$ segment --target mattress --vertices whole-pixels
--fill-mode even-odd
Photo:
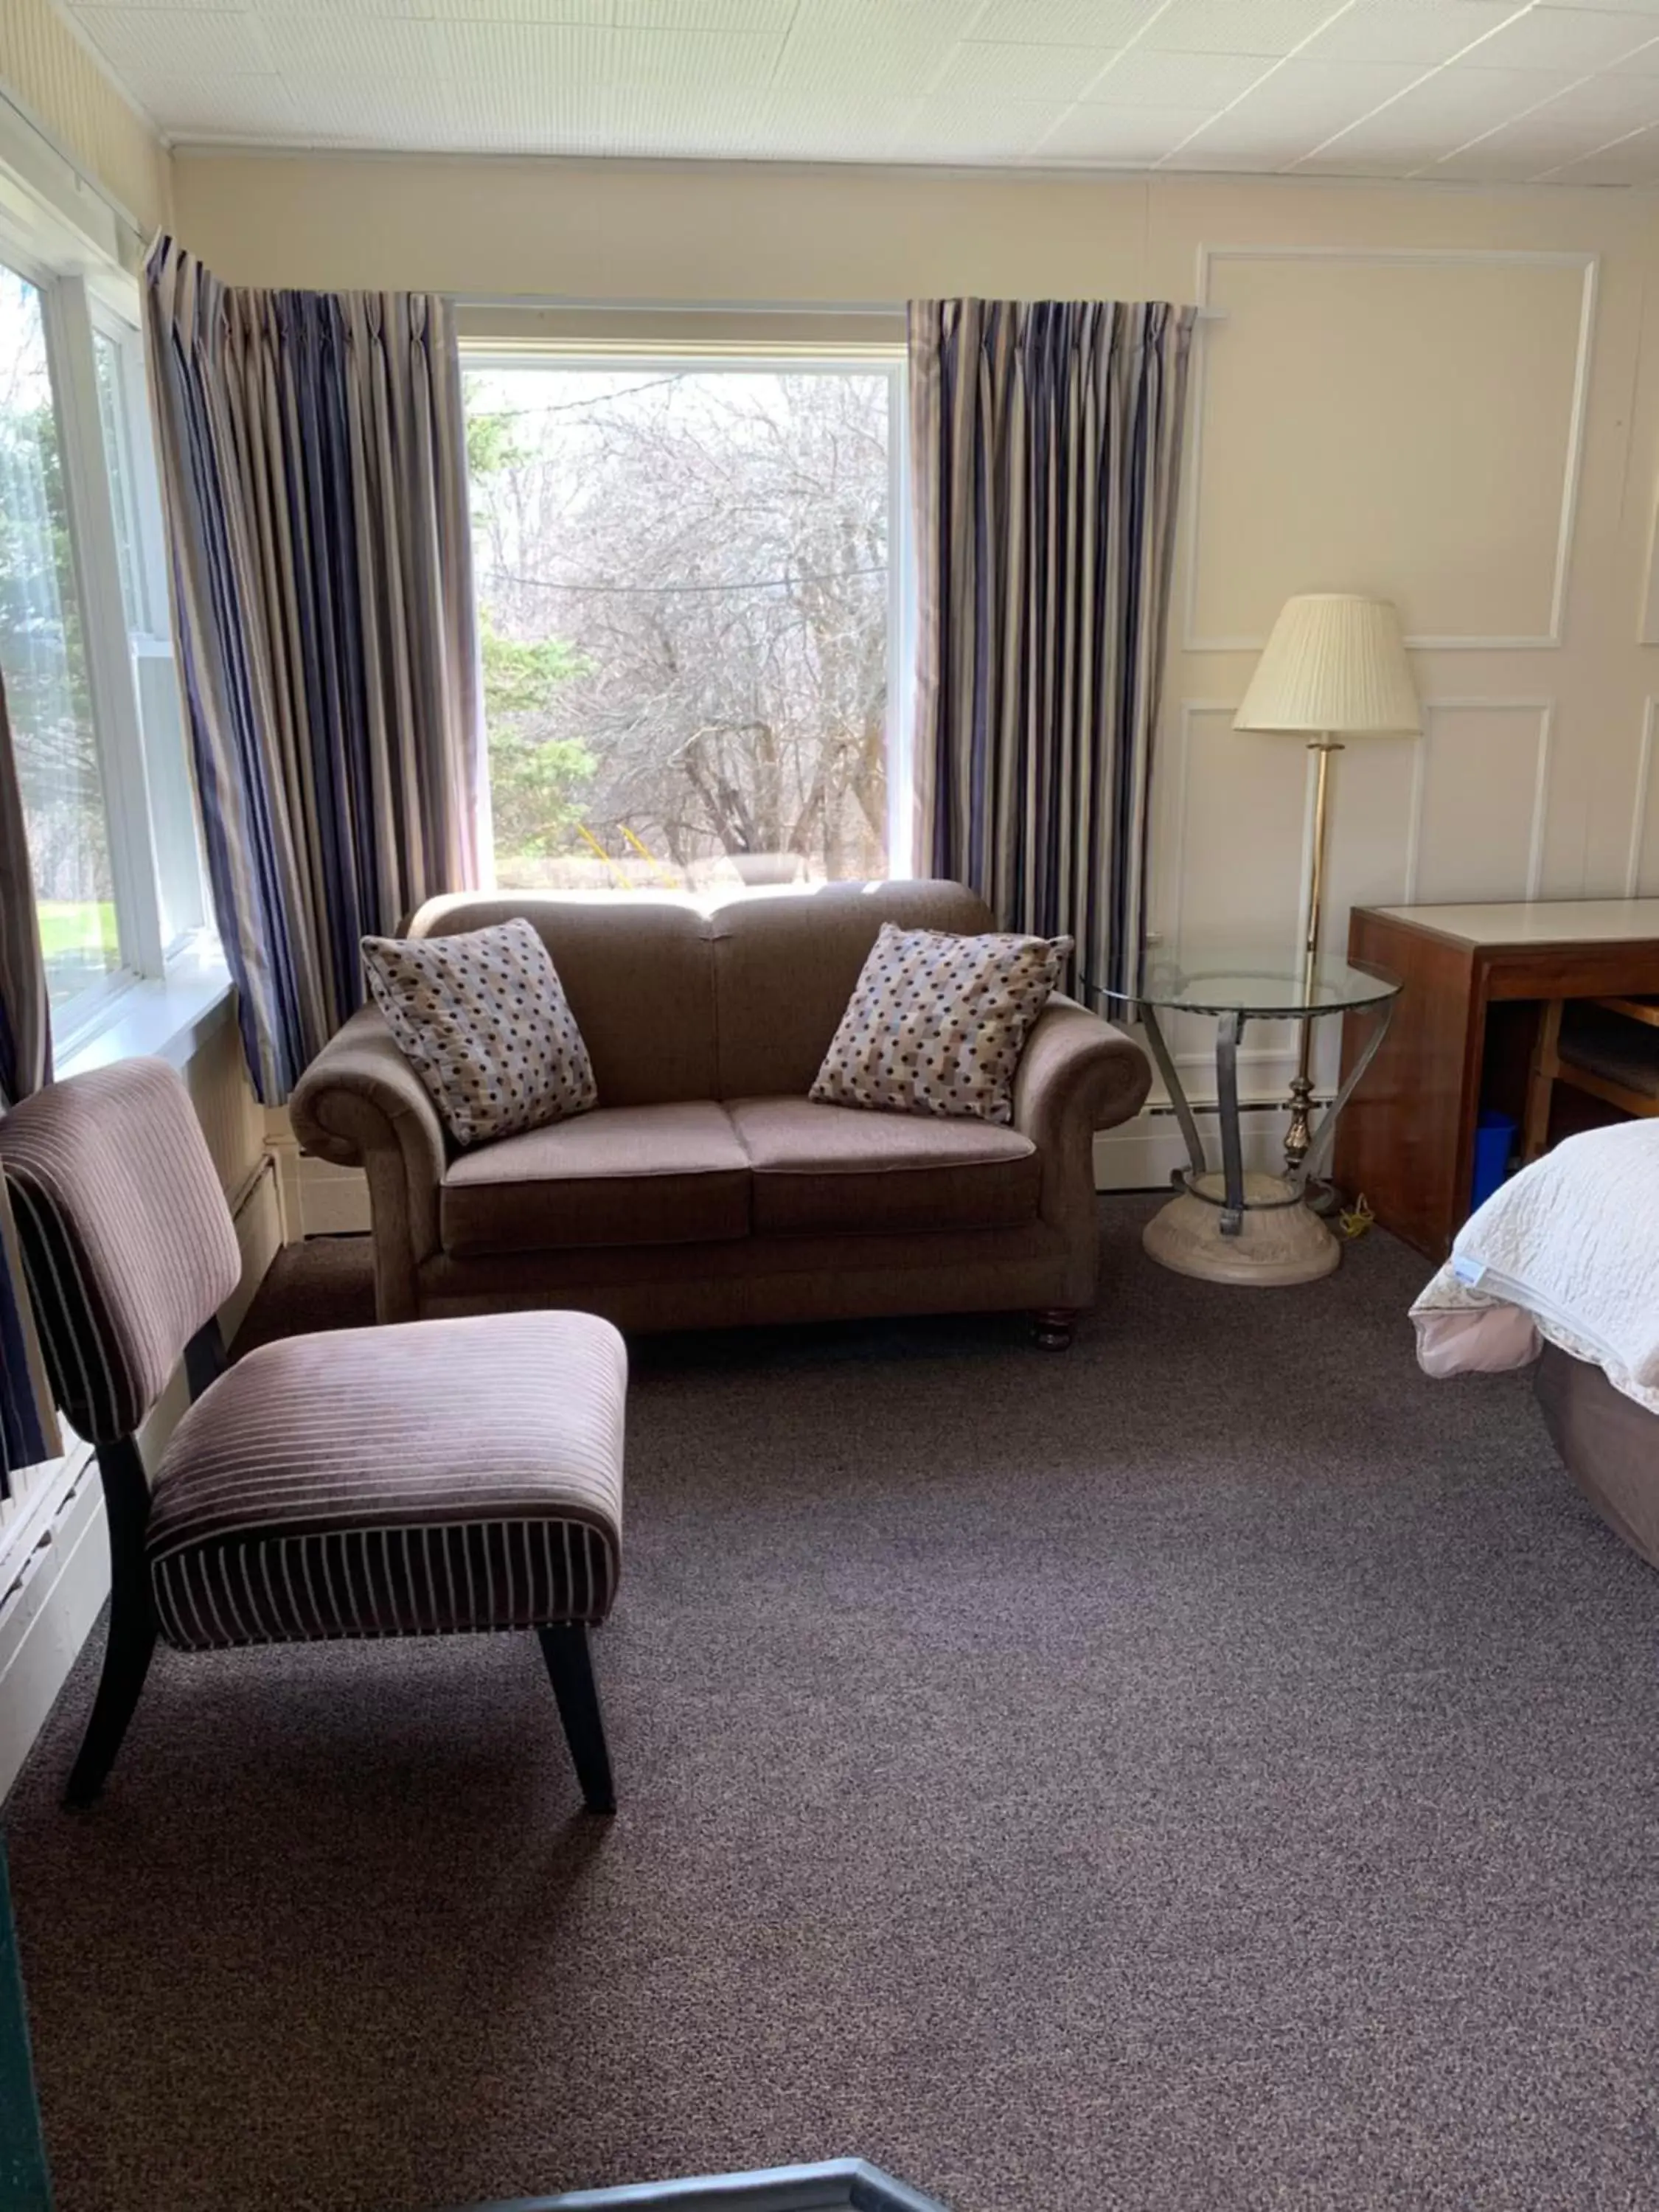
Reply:
[[[1571,1474],[1604,1521],[1650,1564],[1659,1569],[1659,1416],[1613,1387],[1600,1367],[1575,1358],[1555,1345],[1546,1344],[1535,1370],[1534,1387],[1549,1431]]]

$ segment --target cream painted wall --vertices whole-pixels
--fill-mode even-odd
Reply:
[[[155,228],[166,222],[170,210],[171,165],[167,149],[149,123],[116,88],[48,0],[0,0],[0,86],[57,140],[61,149],[145,228]]]
[[[1625,192],[1492,192],[1293,180],[1047,178],[648,165],[182,155],[174,163],[179,232],[227,276],[247,281],[662,301],[896,302],[915,293],[1203,297],[1228,318],[1202,325],[1157,790],[1157,921],[1291,934],[1301,891],[1306,752],[1293,739],[1234,736],[1230,719],[1278,601],[1291,589],[1358,588],[1396,598],[1406,612],[1428,726],[1422,741],[1358,740],[1340,760],[1334,862],[1340,934],[1347,902],[1659,891],[1659,776],[1651,760],[1659,650],[1640,644],[1659,456],[1659,202]],[[1271,1096],[1283,1077],[1283,1036],[1257,1037],[1252,1087]],[[1182,1044],[1201,1070],[1207,1041],[1195,1030]]]

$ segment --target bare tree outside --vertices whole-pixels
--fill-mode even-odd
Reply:
[[[477,373],[467,378],[469,445],[497,878],[507,887],[778,881],[878,876],[886,872],[890,381],[857,371],[538,368]]]

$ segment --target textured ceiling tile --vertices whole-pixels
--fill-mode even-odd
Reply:
[[[656,150],[669,158],[690,155],[704,144],[725,157],[751,153],[760,130],[761,108],[751,92],[733,87],[714,95],[690,86],[665,83],[624,85],[607,88],[597,100],[583,105],[580,149],[631,156]]]
[[[1058,118],[1054,106],[1042,103],[973,102],[951,96],[925,101],[917,107],[893,148],[895,159],[966,164],[994,160],[1019,160],[1028,155]]]
[[[1428,169],[1448,180],[1505,181],[1548,173],[1566,182],[1659,182],[1659,0],[58,0],[129,88],[173,135],[212,141],[465,150],[1127,167],[1400,175]]]
[[[657,27],[696,30],[787,31],[797,12],[798,0],[596,0],[596,4],[611,6],[615,23],[620,27]]]
[[[1547,131],[1534,126],[1530,118],[1522,123],[1504,127],[1449,154],[1423,172],[1427,178],[1444,181],[1478,182],[1527,181],[1544,171],[1593,154],[1616,135],[1587,124],[1559,125]]]
[[[1580,75],[1613,64],[1638,45],[1659,34],[1659,25],[1648,19],[1621,13],[1538,8],[1514,20],[1469,53],[1464,65],[1534,69],[1565,75]]]
[[[1300,141],[1281,130],[1242,132],[1224,140],[1211,133],[1200,133],[1182,146],[1159,167],[1160,173],[1272,173],[1290,168],[1297,159]]]
[[[629,29],[617,31],[611,43],[608,66],[613,81],[623,84],[668,85],[692,96],[704,90],[715,100],[726,89],[740,90],[770,82],[781,55],[782,39],[777,33]]]
[[[1036,150],[1038,161],[1066,161],[1115,166],[1149,166],[1164,159],[1202,127],[1211,112],[1200,109],[1179,109],[1139,106],[1121,108],[1094,105],[1077,107],[1064,116]]]
[[[243,0],[150,0],[151,9],[198,14],[237,14],[249,12]],[[57,0],[63,14],[73,23],[80,23],[83,16],[103,12],[123,15],[131,12],[117,0]],[[4,5],[10,5],[10,0],[0,0],[0,15],[3,14]]]
[[[166,88],[169,129],[191,131],[199,137],[273,143],[293,143],[301,131],[301,117],[283,81],[274,75],[228,76],[217,74],[209,81],[172,76]]]
[[[270,70],[274,58],[253,17],[245,13],[186,9],[142,9],[102,7],[82,9],[75,18],[117,73],[140,72],[151,78],[157,71],[177,73],[199,84],[210,83],[216,74],[250,74]]]
[[[1531,0],[1359,0],[1358,4],[1320,30],[1304,50],[1308,58],[1418,63],[1426,69],[1447,61],[1476,40],[1490,35],[1531,4]]]
[[[448,82],[441,76],[410,81],[387,76],[368,84],[359,79],[304,74],[284,79],[297,111],[305,117],[307,137],[322,143],[388,150],[408,147],[425,150],[449,143],[457,116]]]
[[[1475,137],[1519,117],[1548,94],[1535,72],[1465,71],[1460,69],[1431,75],[1379,111],[1334,137],[1328,146],[1316,149],[1310,166],[1343,170],[1376,154],[1412,160],[1413,167],[1437,161]]]
[[[581,89],[611,81],[613,67],[612,32],[601,27],[533,21],[450,21],[437,27],[443,37],[447,58],[445,66],[458,98],[466,97],[474,113],[490,100],[502,95],[518,101],[546,98],[551,112],[568,107]]]
[[[1106,48],[1119,47],[1142,31],[1157,14],[1164,0],[990,0],[985,12],[972,21],[972,35],[977,39],[1024,42],[1030,44],[1093,45]]]
[[[954,52],[967,11],[957,0],[908,0],[899,8],[890,0],[806,0],[785,44],[779,68],[780,81],[879,91],[890,96],[919,95],[930,90]]]
[[[948,57],[936,88],[941,92],[1024,99],[1071,100],[1080,97],[1113,58],[1109,52],[1087,47],[969,42],[957,46]]]
[[[1343,0],[1171,0],[1169,8],[1152,21],[1144,36],[1147,46],[1166,50],[1284,56],[1339,15]]]
[[[1236,125],[1255,124],[1272,118],[1296,131],[1308,130],[1310,147],[1320,137],[1354,123],[1404,92],[1419,75],[1413,64],[1322,63],[1291,58],[1260,80],[1256,86],[1216,121],[1212,128],[1224,133]]]
[[[915,112],[915,101],[844,96],[795,87],[777,88],[756,111],[755,125],[759,146],[775,145],[777,158],[841,160],[849,144],[857,146],[866,160],[883,160]]]
[[[574,75],[538,81],[531,70],[522,69],[487,82],[477,73],[455,71],[449,89],[450,109],[457,122],[478,133],[479,143],[487,149],[500,146],[505,137],[533,151],[570,149],[585,143],[586,133],[611,112],[613,92],[599,93]]]
[[[1091,101],[1121,107],[1141,104],[1164,107],[1203,107],[1212,113],[1242,96],[1276,64],[1268,57],[1165,52],[1137,46],[1118,58],[1085,96]]]
[[[1605,140],[1659,119],[1659,76],[1620,72],[1596,76],[1574,84],[1525,118],[1516,127],[1534,127],[1541,132],[1584,123],[1601,130]]]
[[[1565,185],[1609,185],[1651,184],[1659,179],[1659,126],[1655,126],[1551,173],[1551,182]]]
[[[452,58],[445,24],[424,21],[379,19],[349,24],[332,17],[292,16],[270,31],[270,42],[284,78],[307,76],[321,83],[340,77],[373,83],[392,78],[415,82],[428,76],[441,82],[447,76]]]
[[[250,0],[250,4],[257,4],[258,14],[279,26],[292,15],[319,16],[337,24],[349,24],[356,18],[403,18],[429,20],[440,12],[440,0]],[[442,13],[456,12],[455,0],[442,0]],[[582,4],[582,0],[571,0],[571,4]],[[497,5],[497,0],[489,0],[489,5]]]
[[[422,0],[422,11],[436,18],[507,22],[532,22],[574,27],[608,27],[613,20],[615,0]],[[288,0],[288,4],[298,4],[298,0]],[[268,8],[271,0],[261,0]],[[388,7],[393,0],[384,0]]]

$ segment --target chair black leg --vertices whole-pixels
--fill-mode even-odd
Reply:
[[[73,1808],[87,1808],[97,1798],[113,1765],[141,1693],[157,1638],[144,1547],[144,1527],[148,1514],[148,1485],[135,1443],[126,1438],[99,1448],[111,1548],[112,1589],[109,1626],[101,1675],[90,1718],[66,1789],[65,1802]]]
[[[586,1628],[578,1622],[542,1626],[538,1633],[575,1770],[588,1810],[598,1814],[612,1814],[616,1808],[611,1767],[593,1674]]]

